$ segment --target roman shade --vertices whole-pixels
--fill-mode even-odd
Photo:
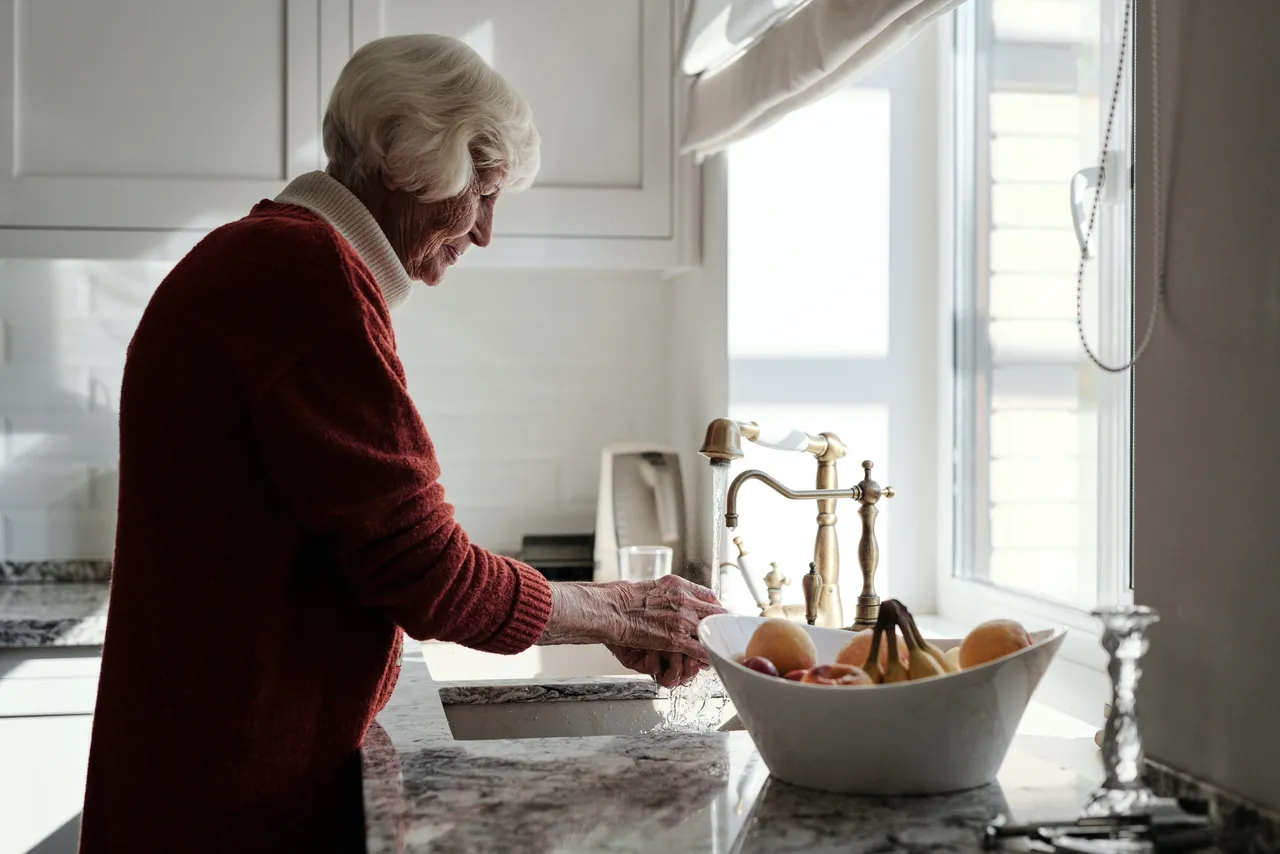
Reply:
[[[964,0],[692,0],[680,68],[692,78],[682,151],[704,157],[754,134],[793,111],[813,103],[879,63],[924,30],[933,21],[957,7]]]

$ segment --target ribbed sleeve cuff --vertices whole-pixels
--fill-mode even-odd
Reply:
[[[476,649],[483,651],[504,654],[515,654],[529,648],[543,635],[551,615],[552,597],[550,582],[533,568],[513,560],[508,562],[515,572],[517,582],[512,613],[503,626],[492,636]]]

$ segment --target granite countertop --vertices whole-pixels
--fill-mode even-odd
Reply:
[[[105,633],[107,604],[109,585],[102,581],[79,583],[0,583],[0,648],[70,647],[75,646],[101,646]]]
[[[811,792],[771,780],[746,732],[667,732],[641,736],[454,741],[440,695],[447,703],[526,702],[590,693],[605,697],[657,695],[653,683],[624,679],[484,685],[433,682],[417,644],[407,643],[398,688],[366,738],[363,754],[365,808],[369,854],[408,851],[471,852],[742,852],[978,852],[980,831],[996,813],[1010,813],[1015,820],[1058,819],[1073,815],[1097,781],[1083,767],[1097,762],[1087,732],[1066,740],[1023,727],[995,785],[955,795],[923,798],[859,798]]]
[[[444,706],[664,698],[666,692],[644,677],[603,677],[457,683],[433,680],[417,642],[407,641],[398,688],[367,734],[362,753],[368,852],[645,852],[773,852],[956,853],[980,851],[979,833],[989,819],[1002,812],[1021,822],[1072,817],[1097,781],[1099,765],[1089,728],[1065,737],[1053,713],[1032,704],[995,785],[955,795],[923,798],[858,798],[807,791],[771,780],[746,732],[662,732],[647,735],[459,741],[451,733]],[[0,647],[99,646],[103,641],[108,587],[105,581],[47,583],[28,577],[24,583],[0,583]],[[1247,815],[1247,838],[1270,840]],[[1274,850],[1251,844],[1236,850]]]

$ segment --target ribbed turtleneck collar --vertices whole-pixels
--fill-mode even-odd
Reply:
[[[342,184],[324,172],[314,171],[296,177],[276,198],[275,202],[300,206],[310,210],[325,220],[346,239],[372,273],[390,310],[405,302],[411,292],[413,284],[378,223],[360,200]]]

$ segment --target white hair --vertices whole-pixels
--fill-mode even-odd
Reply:
[[[454,38],[436,35],[405,35],[377,39],[359,48],[343,68],[332,92],[323,121],[323,143],[332,176],[351,188],[385,179],[427,202],[458,196],[474,181],[478,169],[500,168],[505,174],[504,188],[522,190],[533,182],[540,164],[540,140],[527,102],[469,46]]]

